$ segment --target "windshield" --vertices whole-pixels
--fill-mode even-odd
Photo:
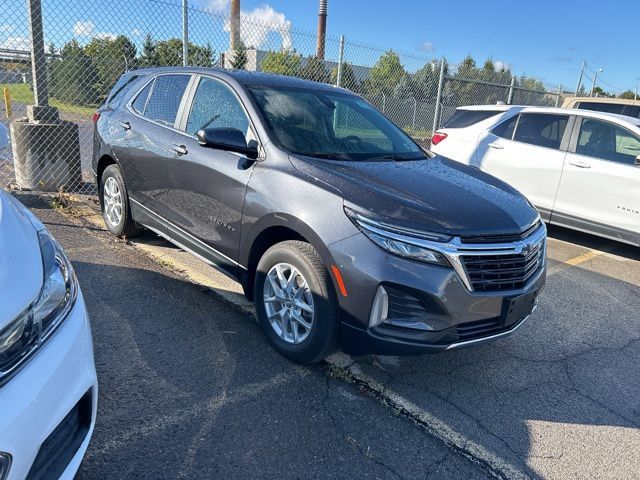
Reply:
[[[250,86],[249,90],[262,114],[271,133],[272,140],[282,148],[296,154],[339,160],[412,160],[425,158],[426,154],[414,141],[371,105],[359,97],[339,92],[331,92],[293,88]]]

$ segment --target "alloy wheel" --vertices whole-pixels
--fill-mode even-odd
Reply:
[[[112,227],[118,227],[121,221],[123,212],[123,196],[119,185],[115,178],[110,177],[105,180],[103,196],[105,216],[107,220]]]

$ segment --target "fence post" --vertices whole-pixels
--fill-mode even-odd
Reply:
[[[557,96],[555,104],[556,109],[559,105],[562,92],[562,84],[560,84],[558,88]]]
[[[182,46],[183,66],[187,67],[188,63],[188,0],[182,0]]]
[[[433,134],[437,130],[439,122],[440,112],[440,106],[442,94],[444,83],[444,71],[445,61],[443,57],[441,60],[438,86],[434,116],[432,132]]]
[[[340,87],[342,79],[342,72],[344,57],[344,49],[345,37],[341,34],[339,41],[339,55],[337,68],[336,81],[336,86]]]
[[[512,76],[508,93],[507,104],[510,105],[512,104],[514,94],[514,90],[516,78],[515,76]]]
[[[416,122],[417,104],[417,101],[414,97],[413,99],[414,103],[413,117],[412,122],[412,129],[414,130],[414,134],[415,134]]]

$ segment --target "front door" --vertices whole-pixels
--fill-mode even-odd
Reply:
[[[565,115],[538,113],[522,113],[500,124],[479,141],[476,161],[481,169],[503,180],[524,194],[540,211],[543,218],[548,219],[551,212],[559,185],[566,153],[562,147],[568,142],[568,134],[564,137],[570,116]]]
[[[567,157],[551,222],[580,227],[579,223],[583,223],[583,228],[606,236],[640,242],[640,166],[636,166],[636,159],[640,154],[640,135],[614,123],[598,119],[582,118],[576,126],[577,130]]]
[[[200,146],[196,136],[197,131],[206,127],[214,128],[221,127],[236,128],[246,134],[248,140],[257,139],[251,126],[247,113],[238,97],[231,87],[222,81],[211,77],[200,76],[191,96],[192,100],[185,110],[180,128],[185,133],[180,141],[184,149],[183,153],[172,158],[168,165],[167,219],[177,230],[172,233],[184,237],[194,251],[208,258],[212,257],[223,268],[234,270],[237,264],[243,206],[246,189],[255,163],[241,154]]]

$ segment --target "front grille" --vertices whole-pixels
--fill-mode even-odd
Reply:
[[[90,389],[79,401],[41,445],[36,458],[27,476],[27,480],[35,480],[56,479],[61,476],[77,452],[87,435],[90,428],[92,415],[92,390]]]
[[[496,334],[506,330],[512,327],[506,327],[501,323],[500,318],[496,318],[492,319],[482,320],[460,324],[456,328],[457,341],[466,341]]]
[[[461,257],[470,282],[474,290],[481,292],[510,290],[523,288],[527,283],[542,267],[544,261],[543,240],[529,250],[518,254],[492,255],[465,255]]]

